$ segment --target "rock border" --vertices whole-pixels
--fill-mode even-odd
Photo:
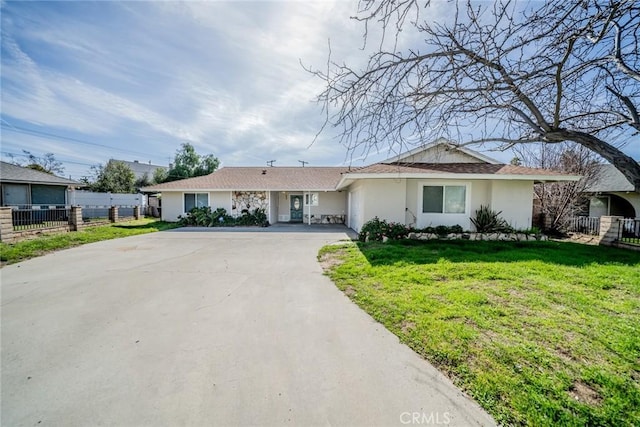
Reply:
[[[540,234],[512,233],[477,233],[473,232],[461,233],[453,233],[445,235],[440,235],[433,233],[421,233],[411,232],[407,237],[408,239],[415,240],[460,240],[483,241],[548,241],[548,236]]]

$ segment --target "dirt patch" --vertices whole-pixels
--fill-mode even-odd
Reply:
[[[574,383],[572,387],[569,391],[569,395],[578,401],[582,403],[588,404],[593,406],[597,406],[601,404],[602,398],[595,389],[586,384],[579,381]]]
[[[413,322],[405,320],[403,320],[401,324],[401,331],[406,334],[407,333],[408,333],[416,328],[416,324]]]
[[[345,295],[346,295],[351,298],[352,297],[358,292],[351,286],[347,286],[344,291]]]
[[[577,360],[574,356],[571,352],[571,351],[563,347],[557,347],[555,350],[555,354],[562,360],[566,363],[574,362]]]
[[[340,256],[339,252],[332,252],[330,253],[326,253],[321,256],[318,260],[322,269],[326,271],[330,270],[343,263],[343,261]]]

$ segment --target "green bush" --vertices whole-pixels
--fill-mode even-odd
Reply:
[[[491,210],[489,206],[481,206],[480,209],[475,211],[475,217],[469,218],[475,227],[477,232],[484,233],[500,233],[498,232],[508,233],[513,232],[513,228],[499,215],[503,212],[498,212]]]
[[[385,220],[380,220],[377,216],[372,219],[368,221],[362,226],[358,237],[360,241],[382,241],[387,224]]]
[[[375,217],[371,220],[366,222],[361,229],[358,237],[360,241],[382,241],[384,237],[394,240],[398,240],[406,238],[411,230],[410,228],[403,224],[391,222],[388,223],[386,220],[381,220],[377,217]]]
[[[241,216],[235,218],[228,214],[224,208],[219,208],[212,212],[210,207],[195,207],[188,212],[185,216],[178,216],[178,223],[182,226],[195,226],[208,227],[231,226],[260,226],[265,227],[269,225],[268,218],[264,209],[255,209],[252,213],[245,209]]]

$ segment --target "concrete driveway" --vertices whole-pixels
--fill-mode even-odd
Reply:
[[[323,275],[315,256],[322,245],[345,238],[345,233],[245,232],[171,231],[90,244],[3,268],[1,291],[1,424],[6,426],[87,425],[157,426],[164,425],[494,425],[494,421],[433,368],[351,302]]]

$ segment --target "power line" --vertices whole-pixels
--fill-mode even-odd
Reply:
[[[9,131],[24,134],[35,136],[43,136],[68,141],[74,143],[103,147],[115,151],[147,156],[150,153],[145,153],[113,147],[103,144],[86,141],[75,138],[58,135],[46,132],[16,126],[9,123],[3,119],[2,128]],[[3,123],[7,123],[7,126]]]
[[[97,164],[92,164],[73,161],[69,160],[65,160],[60,158],[56,158],[56,160],[65,163],[80,165],[87,166],[93,166]],[[2,151],[1,153],[7,155],[11,157],[13,156],[20,157],[24,157],[24,154],[14,153],[6,151]]]

